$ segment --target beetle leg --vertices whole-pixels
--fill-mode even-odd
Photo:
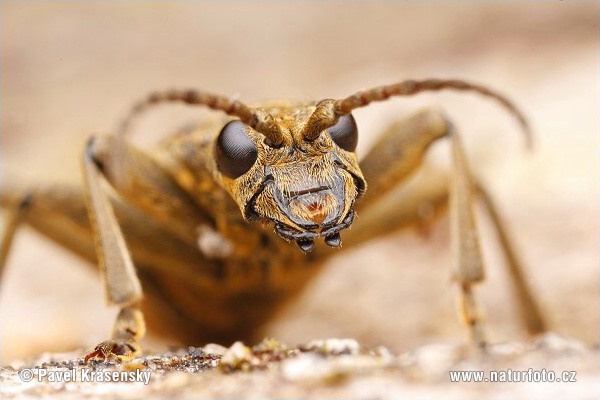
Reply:
[[[458,282],[459,288],[458,302],[460,315],[463,323],[470,327],[472,340],[476,345],[485,346],[486,340],[483,323],[484,319],[482,309],[473,292],[473,286],[484,280],[484,268],[480,250],[478,234],[473,213],[473,183],[459,137],[456,132],[452,132],[451,138],[453,159],[454,163],[450,184],[450,195],[449,200],[451,237],[454,261],[452,271],[453,278]]]
[[[192,199],[181,187],[166,169],[151,156],[129,144],[119,137],[115,136],[94,137],[90,146],[93,152],[93,160],[102,171],[102,175],[119,194],[118,195],[162,224],[164,228],[192,247],[197,247],[198,227],[204,224],[214,225],[212,218],[196,205]]]
[[[449,123],[439,110],[431,109],[426,109],[406,119],[393,124],[386,129],[379,140],[359,163],[368,186],[366,193],[356,203],[354,208],[359,212],[370,207],[392,190],[397,187],[399,182],[406,180],[410,175],[419,169],[422,164],[428,148],[437,140],[448,135]]]
[[[16,232],[19,227],[24,221],[28,210],[29,210],[32,200],[32,194],[25,194],[27,195],[21,196],[17,204],[12,205],[13,210],[9,211],[9,216],[5,223],[5,227],[2,238],[0,253],[0,277],[4,277],[5,266],[13,241]]]
[[[376,206],[363,208],[353,223],[352,228],[342,233],[343,250],[359,246],[370,240],[381,237],[404,229],[425,228],[447,209],[448,203],[448,173],[434,168],[429,165],[425,165],[421,174],[408,182],[395,188],[382,199],[378,201]],[[326,254],[336,254],[331,251]]]
[[[501,247],[507,259],[510,276],[517,293],[525,323],[530,333],[537,333],[545,330],[546,325],[524,278],[522,267],[515,254],[499,216],[489,196],[472,178],[459,139],[450,124],[440,112],[429,110],[415,115],[391,126],[360,164],[369,187],[366,195],[358,201],[355,208],[359,210],[359,216],[352,229],[343,234],[344,250],[408,226],[425,223],[449,205],[451,215],[452,235],[455,262],[453,268],[453,276],[458,281],[460,290],[459,299],[462,320],[470,326],[473,339],[478,345],[485,342],[482,324],[483,316],[473,293],[473,285],[481,281],[484,275],[476,228],[472,208],[474,194],[482,201],[498,234]],[[423,164],[424,155],[431,144],[442,136],[451,138],[454,166],[449,184],[445,174],[427,172],[399,188],[399,183],[405,180]],[[329,256],[331,252],[322,251],[323,257]]]
[[[2,215],[7,217],[3,220],[4,229],[2,240],[4,248],[3,254],[9,258],[14,236],[19,234],[14,232],[19,224],[26,224],[55,242],[93,263],[98,264],[82,184],[68,184],[37,185],[34,189],[25,190],[10,182],[2,186]],[[131,254],[137,269],[141,268],[162,271],[180,279],[193,282],[205,288],[209,287],[223,272],[218,263],[206,259],[197,245],[189,246],[158,222],[149,214],[120,199],[111,192],[110,200],[121,229],[127,241],[127,247]],[[26,209],[19,209],[19,205],[25,197],[24,193],[28,199]]]
[[[102,171],[98,160],[94,155],[93,139],[87,147],[84,156],[84,187],[86,194],[86,201],[101,272],[105,285],[106,294],[109,304],[115,304],[120,306],[121,310],[115,322],[111,336],[111,340],[100,343],[93,352],[87,355],[85,361],[97,356],[106,359],[116,357],[125,360],[131,359],[141,351],[137,341],[145,334],[145,325],[142,314],[138,307],[142,297],[142,288],[135,271],[133,263],[114,213],[113,208],[101,184]]]
[[[490,195],[480,182],[475,182],[476,192],[492,222],[497,234],[499,242],[506,259],[508,269],[515,292],[521,306],[520,311],[529,333],[534,334],[542,333],[547,330],[547,324],[526,282],[521,265],[502,219]]]

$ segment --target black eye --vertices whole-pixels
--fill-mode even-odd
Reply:
[[[238,120],[235,120],[228,123],[224,126],[219,134],[216,144],[216,160],[217,166],[222,173],[230,178],[236,178],[247,172],[254,164],[258,155],[257,147],[247,134],[245,124]]]
[[[328,129],[329,134],[332,139],[338,146],[347,151],[353,152],[356,148],[358,140],[358,129],[354,117],[350,114],[341,116],[336,124]]]

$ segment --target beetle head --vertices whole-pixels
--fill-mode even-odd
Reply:
[[[351,225],[354,215],[352,206],[357,197],[364,192],[366,185],[359,167],[355,151],[358,138],[357,126],[351,114],[339,118],[336,124],[307,139],[306,132],[307,122],[315,110],[315,104],[291,107],[272,107],[265,109],[274,119],[283,135],[282,143],[274,144],[271,140],[239,120],[230,121],[220,131],[214,147],[214,159],[223,184],[235,200],[247,220],[264,219],[273,222],[277,233],[283,238],[296,241],[303,251],[311,251],[315,238],[324,237],[326,243],[337,248],[341,243],[339,231]]]

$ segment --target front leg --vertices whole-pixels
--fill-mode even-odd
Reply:
[[[476,195],[481,198],[499,235],[501,248],[507,259],[511,279],[519,300],[525,324],[531,333],[538,333],[545,330],[546,325],[522,272],[522,267],[508,239],[500,218],[491,201],[480,185],[475,184],[468,166],[457,134],[441,113],[434,111],[425,111],[397,124],[393,124],[360,164],[366,178],[370,194],[357,202],[357,207],[362,211],[352,230],[346,233],[344,240],[346,248],[386,234],[406,226],[426,223],[434,215],[449,205],[452,237],[453,261],[452,275],[459,285],[459,305],[461,320],[470,327],[473,343],[483,346],[486,341],[483,326],[483,313],[473,293],[473,287],[484,279],[484,269],[479,247],[479,239],[472,208]],[[452,142],[453,167],[449,183],[446,174],[426,174],[413,181],[399,192],[398,185],[421,166],[426,151],[433,142],[447,136]]]
[[[450,184],[450,199],[449,197],[451,238],[454,261],[453,266],[452,277],[459,284],[458,306],[462,322],[470,328],[472,341],[480,346],[486,345],[486,337],[483,324],[484,318],[482,309],[473,291],[473,286],[484,280],[484,268],[480,249],[478,233],[475,223],[472,197],[474,188],[471,176],[462,147],[457,133],[451,130],[452,149],[454,164]]]
[[[404,181],[421,166],[430,146],[439,139],[444,137],[448,134],[449,125],[442,113],[434,109],[426,109],[408,118],[392,124],[385,130],[377,142],[360,162],[360,166],[368,186],[368,190],[357,202],[354,208],[359,211],[370,208],[387,194],[398,186],[400,182]]]
[[[113,208],[101,184],[102,171],[99,167],[100,164],[94,153],[94,141],[91,140],[85,151],[83,164],[84,176],[84,187],[86,195],[86,202],[102,277],[105,284],[105,289],[108,303],[120,306],[121,310],[114,324],[110,339],[97,345],[93,351],[86,355],[85,362],[94,357],[105,359],[117,358],[126,361],[131,359],[141,353],[141,348],[137,342],[145,333],[145,323],[139,305],[142,298],[142,287],[135,271],[131,257],[127,249],[123,235],[116,219]]]
[[[106,359],[115,357],[124,360],[129,360],[141,353],[141,349],[138,343],[145,333],[144,319],[139,307],[142,296],[142,288],[111,203],[103,185],[105,179],[124,198],[146,213],[148,217],[158,222],[187,243],[195,244],[194,229],[206,220],[202,213],[168,173],[150,157],[128,145],[119,137],[106,137],[91,139],[84,154],[83,166],[86,203],[102,277],[104,281],[108,304],[118,305],[121,309],[113,327],[110,339],[101,343],[86,357],[86,361],[94,357]]]

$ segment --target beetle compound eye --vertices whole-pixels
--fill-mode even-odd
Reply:
[[[337,123],[328,129],[329,134],[332,139],[338,146],[347,151],[353,152],[356,148],[358,140],[358,129],[354,117],[350,114],[340,117]]]
[[[221,173],[230,178],[236,178],[244,174],[253,166],[258,156],[257,147],[246,132],[246,125],[237,119],[228,123],[224,126],[219,134],[216,144],[216,160],[217,166]]]

